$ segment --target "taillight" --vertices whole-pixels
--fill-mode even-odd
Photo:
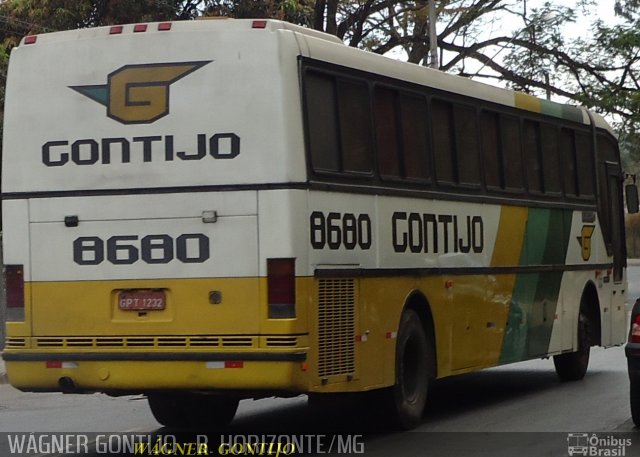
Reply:
[[[23,265],[6,265],[4,270],[6,289],[6,303],[8,311],[8,320],[24,320],[24,272]]]
[[[640,314],[638,314],[632,317],[631,329],[629,338],[629,342],[632,343],[640,343]]]
[[[291,258],[284,258],[282,259],[267,259],[267,276],[268,298],[268,318],[295,318],[295,259]]]

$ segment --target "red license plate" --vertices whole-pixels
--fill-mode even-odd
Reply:
[[[118,295],[119,308],[126,311],[131,310],[135,311],[142,310],[164,310],[166,306],[165,291],[143,290],[137,290],[135,291],[121,291]]]

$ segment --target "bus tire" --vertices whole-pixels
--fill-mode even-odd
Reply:
[[[214,395],[179,393],[153,393],[148,395],[148,402],[152,413],[156,420],[164,426],[176,428],[206,428],[211,427],[222,428],[230,424],[234,417],[239,403],[239,399]]]
[[[636,427],[640,427],[640,378],[636,376],[630,376],[630,404],[631,414],[633,422]]]
[[[395,385],[388,391],[387,396],[391,411],[389,417],[392,426],[397,429],[408,430],[416,427],[420,423],[427,399],[428,390],[434,358],[434,353],[421,321],[417,313],[410,309],[406,309],[401,317],[396,345],[396,366]]]
[[[580,311],[578,323],[578,350],[574,352],[557,355],[553,357],[556,372],[561,381],[576,381],[584,378],[588,367],[590,351],[589,324],[588,317]]]

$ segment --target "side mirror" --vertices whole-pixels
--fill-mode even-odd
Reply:
[[[627,184],[625,187],[626,202],[628,213],[633,214],[640,212],[639,203],[638,190],[636,184]]]

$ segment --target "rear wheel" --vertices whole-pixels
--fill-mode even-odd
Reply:
[[[630,404],[632,419],[636,427],[640,427],[640,378],[635,376],[631,376],[630,381]]]
[[[586,315],[581,312],[579,316],[578,327],[578,351],[554,356],[554,362],[556,373],[562,381],[574,381],[582,379],[585,375],[588,367],[591,343],[589,335],[589,321]]]
[[[233,420],[239,403],[239,399],[225,397],[216,395],[194,394],[153,393],[148,395],[149,406],[156,420],[166,426],[180,428],[199,428],[214,427],[221,428],[227,425]]]
[[[394,428],[407,429],[415,428],[420,422],[426,404],[429,382],[433,375],[434,357],[434,352],[431,346],[431,338],[428,338],[423,327],[422,322],[415,311],[408,309],[402,313],[397,339],[396,350],[396,383],[387,393],[387,400],[390,404],[390,417]]]

